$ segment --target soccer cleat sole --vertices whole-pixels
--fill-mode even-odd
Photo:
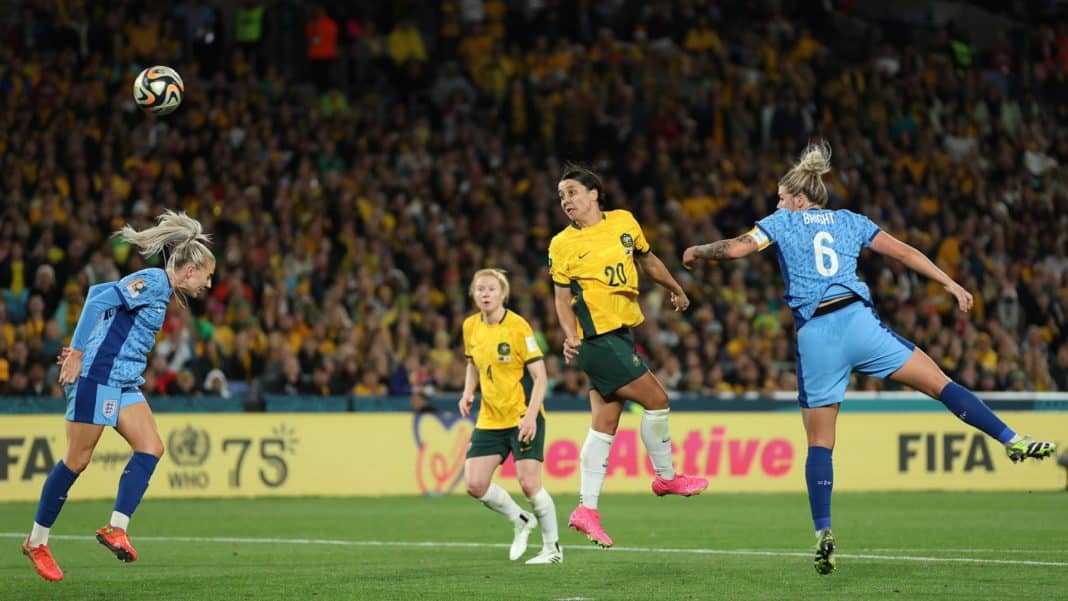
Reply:
[[[687,498],[697,496],[701,494],[705,489],[702,489],[697,491],[686,494],[665,492],[654,492],[655,495],[661,498],[672,496],[677,496]]]
[[[835,542],[833,540],[824,540],[819,543],[814,561],[814,567],[818,574],[823,575],[831,574],[836,568],[836,561],[834,555],[836,548]]]
[[[128,551],[124,548],[111,545],[103,535],[98,533],[96,536],[97,541],[115,555],[115,557],[121,561],[128,563],[135,561],[136,558]]]
[[[587,534],[583,532],[573,525],[569,525],[570,528],[575,530],[585,535],[589,542],[593,544],[602,548],[606,549],[611,547],[613,543],[607,543],[603,541],[597,539],[591,535]]]

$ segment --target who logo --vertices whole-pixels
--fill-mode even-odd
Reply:
[[[194,428],[191,424],[184,428],[171,431],[168,436],[168,455],[177,466],[188,467],[200,466],[204,464],[210,453],[211,442],[209,434],[206,430]]]

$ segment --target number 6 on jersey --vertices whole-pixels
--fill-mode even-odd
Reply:
[[[826,231],[820,231],[813,237],[813,244],[815,255],[815,260],[816,268],[820,275],[827,277],[833,276],[838,272],[839,266],[838,256],[832,248],[826,245],[835,242],[830,233]]]

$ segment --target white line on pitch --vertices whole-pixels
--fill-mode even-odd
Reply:
[[[449,541],[355,541],[351,540],[227,537],[145,536],[136,536],[136,540],[144,542],[176,542],[230,544],[277,544],[370,547],[445,548],[502,548],[510,545],[505,544]],[[836,557],[856,559],[948,563],[1068,567],[1068,562],[945,557],[859,554],[838,553]],[[616,546],[607,551],[614,552],[742,556],[787,557],[811,557],[811,552],[770,551],[737,549],[673,548],[631,547]],[[92,541],[96,537],[71,535],[54,535],[50,538],[65,540]],[[568,551],[606,551],[595,546],[567,546]],[[0,532],[1,538],[25,538],[26,533]],[[993,548],[990,552],[1004,552]],[[887,549],[887,551],[897,551],[901,549]]]

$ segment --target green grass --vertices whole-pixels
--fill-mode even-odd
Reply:
[[[61,584],[42,581],[19,552],[19,534],[32,522],[34,506],[25,502],[0,504],[0,599],[148,600],[153,599],[449,599],[658,599],[947,599],[1063,598],[1068,562],[1068,496],[1064,493],[920,493],[840,494],[835,496],[835,531],[839,544],[838,572],[826,577],[817,576],[811,564],[812,537],[806,496],[711,494],[689,499],[607,494],[602,499],[603,522],[618,548],[599,551],[564,525],[576,500],[572,495],[556,497],[565,557],[563,565],[529,566],[506,560],[512,530],[506,521],[466,497],[412,498],[205,500],[176,501],[147,499],[136,516],[131,534],[141,557],[135,564],[121,564],[89,537],[110,514],[110,502],[68,502],[50,543],[67,576]],[[535,532],[527,558],[541,543]]]

